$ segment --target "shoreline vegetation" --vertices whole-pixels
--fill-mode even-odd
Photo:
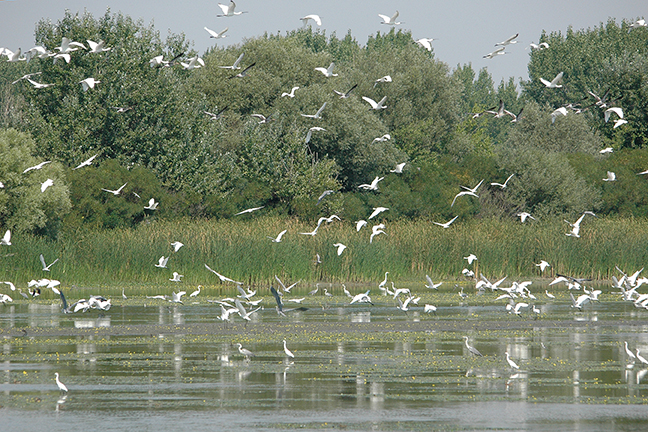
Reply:
[[[239,219],[207,220],[146,221],[137,227],[108,230],[79,229],[74,231],[63,230],[56,241],[30,235],[15,236],[11,246],[0,246],[0,277],[22,288],[32,279],[48,278],[60,280],[63,287],[107,287],[126,286],[136,290],[137,286],[186,287],[201,284],[206,286],[221,285],[219,279],[205,268],[205,263],[221,274],[247,285],[268,286],[275,283],[274,274],[286,282],[376,283],[382,280],[386,271],[390,272],[389,279],[398,284],[425,280],[426,273],[436,282],[468,282],[461,272],[465,267],[489,278],[551,278],[557,273],[598,280],[620,275],[615,266],[629,274],[639,270],[648,260],[648,220],[641,218],[589,218],[583,225],[580,238],[567,237],[569,226],[559,217],[527,223],[492,218],[459,220],[447,230],[426,221],[390,221],[385,229],[387,235],[379,235],[369,244],[370,228],[366,227],[357,232],[353,223],[345,220],[322,225],[315,236],[300,235],[312,230],[315,223],[296,219],[244,215]],[[39,259],[41,253],[48,262],[59,259],[49,272],[43,272]],[[166,268],[154,267],[161,256],[170,257]],[[174,271],[184,275],[180,285],[169,280]],[[543,273],[533,264],[548,261],[552,266]],[[348,248],[339,257],[333,243],[344,243]],[[281,242],[275,243],[270,240],[284,229],[288,230]],[[179,240],[186,245],[175,253],[170,243]],[[471,266],[462,258],[474,253],[478,259]],[[322,264],[314,264],[318,253]]]

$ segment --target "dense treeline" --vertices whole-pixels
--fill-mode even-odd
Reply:
[[[376,33],[363,46],[350,33],[341,38],[304,28],[281,35],[267,34],[224,49],[215,47],[202,55],[205,66],[188,70],[178,63],[197,55],[183,35],[171,35],[164,41],[155,29],[121,14],[75,15],[68,12],[60,22],[40,21],[36,26],[35,43],[53,51],[65,36],[74,41],[103,40],[110,51],[95,54],[82,49],[71,52],[70,60],[46,58],[0,64],[0,182],[0,227],[53,235],[62,224],[73,228],[85,223],[98,227],[130,226],[154,217],[229,217],[246,208],[263,206],[266,213],[313,219],[333,212],[350,220],[367,217],[375,206],[389,207],[383,218],[447,220],[455,215],[509,218],[524,210],[540,217],[590,211],[625,216],[647,216],[647,180],[635,174],[648,168],[647,138],[648,28],[628,31],[628,23],[612,21],[593,29],[541,35],[550,48],[531,50],[528,81],[522,82],[520,94],[512,78],[496,86],[488,72],[464,64],[453,70],[415,43],[408,32]],[[607,97],[609,105],[623,107],[628,123],[614,130],[588,92]],[[524,113],[519,120],[471,115],[496,106],[501,99],[508,111]],[[472,187],[486,178],[478,196],[451,203],[460,185]],[[254,66],[244,78],[231,78],[241,70],[224,69],[244,53],[240,67]],[[564,71],[563,88],[546,88],[538,78],[550,79]],[[37,185],[52,177],[54,197],[42,198]],[[582,110],[552,119],[553,110],[571,103]],[[357,185],[385,176],[377,191],[361,192]],[[386,100],[384,110],[373,110],[360,96]],[[168,67],[151,67],[148,62],[157,55],[176,62]],[[25,80],[11,83],[30,72],[34,81],[54,85],[37,90]],[[54,160],[45,168],[23,175],[21,171],[43,160]],[[80,81],[91,76],[100,81],[93,90],[83,91]],[[336,76],[328,78],[314,68],[333,64]],[[115,189],[126,182],[124,193],[117,199],[100,188]],[[157,211],[143,209],[150,197],[161,203]],[[97,153],[94,164],[77,170],[71,169]],[[321,119],[304,118],[301,114],[313,114],[326,102]],[[502,182],[515,173],[505,189],[487,186],[490,182]],[[616,172],[618,182],[603,182],[607,170]],[[349,98],[339,98],[332,90],[345,92],[357,84]],[[407,162],[402,174],[388,172],[401,162]],[[335,191],[316,206],[319,195],[327,189]],[[250,114],[262,114],[271,120],[262,124]],[[306,142],[307,131],[314,126],[322,127]],[[298,86],[294,98],[280,96]],[[204,112],[223,113],[215,121]],[[392,82],[375,82],[388,74]],[[609,146],[615,153],[598,153]],[[374,140],[388,133],[392,139]]]

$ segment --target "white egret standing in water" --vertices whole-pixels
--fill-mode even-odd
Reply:
[[[55,374],[55,378],[57,386],[58,386],[59,390],[66,392],[68,392],[68,389],[65,384],[62,383],[59,379],[59,374],[57,371]]]
[[[288,349],[286,344],[286,340],[284,338],[283,343],[284,351],[287,356],[291,358],[294,358],[294,354]]]

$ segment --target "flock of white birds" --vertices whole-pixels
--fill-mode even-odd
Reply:
[[[100,54],[112,50],[102,41],[87,40],[87,45],[63,37],[59,46],[50,51],[41,46],[34,47],[24,53],[0,47],[0,56],[5,55],[9,62],[29,61],[36,58],[70,63],[71,57],[84,50],[89,54]],[[529,302],[537,299],[529,290],[530,281],[512,283],[510,287],[501,286],[506,277],[492,284],[482,273],[475,286],[478,291],[490,290],[503,293],[496,300],[505,300],[505,311],[520,316],[526,308],[537,317],[541,311]],[[212,301],[220,305],[222,321],[229,321],[234,314],[246,321],[262,307],[257,306],[262,300],[252,300],[257,291],[243,290],[240,283],[220,274],[205,264],[206,269],[217,275],[222,282],[235,283],[239,292],[238,297]],[[50,289],[61,296],[64,313],[84,312],[92,308],[106,310],[110,309],[110,300],[100,296],[91,296],[88,300],[82,299],[69,306],[58,288],[60,281],[46,279],[30,281],[27,294],[19,291],[24,298],[40,295],[40,288]],[[602,96],[589,92],[594,101],[587,108],[571,103],[551,112],[552,124],[560,116],[566,116],[570,113],[578,114],[590,108],[603,109],[606,123],[615,116],[614,129],[627,123],[622,108],[611,104],[608,93]],[[614,279],[614,287],[620,290],[623,300],[631,302],[636,306],[648,309],[648,294],[640,294],[636,291],[639,286],[648,283],[648,278],[638,278],[641,270],[629,276],[619,270],[622,275],[621,280]],[[583,280],[559,275],[550,285],[565,283],[569,290],[573,308],[580,309],[589,302],[598,301],[599,290],[592,290],[582,285]],[[384,296],[389,296],[398,303],[397,309],[406,313],[419,302],[420,296],[414,295],[407,289],[396,288],[391,281],[391,290],[387,286],[389,272],[385,272],[385,277],[378,287]],[[178,57],[166,61],[161,54],[150,60],[150,67],[170,67],[178,63],[186,70],[198,69],[206,64],[198,55],[180,62]],[[522,111],[516,114],[506,110],[501,100],[499,106],[471,115],[475,118],[490,114],[498,119],[509,115],[514,123],[522,119]],[[305,308],[284,309],[284,297],[298,282],[288,287],[275,275],[282,291],[271,289],[277,303],[276,310],[282,316],[287,312]],[[506,54],[507,46],[517,44],[518,33],[495,45],[496,49],[483,57],[490,59]],[[473,187],[461,186],[451,204],[451,208],[462,196],[479,198],[477,193],[484,180]],[[24,80],[39,91],[49,88],[56,83],[40,83],[34,78],[41,73],[37,72],[20,77],[14,84]],[[234,17],[248,12],[236,10],[236,3],[232,0],[228,5],[218,4],[222,12],[216,17]],[[362,303],[373,304],[368,291],[353,296],[344,286],[344,294],[351,299],[349,304]],[[585,212],[573,223],[566,221],[571,227],[566,236],[579,237],[581,223],[586,215],[596,216],[591,212]],[[562,87],[563,72],[559,72],[552,80],[539,79],[549,91]],[[303,235],[315,236],[323,223],[331,223],[341,218],[333,215],[327,218],[321,217],[313,231],[299,233]],[[374,110],[388,109],[385,96],[379,102],[367,96],[361,97]],[[357,186],[366,191],[379,192],[379,183],[386,177],[376,176],[371,182]],[[92,76],[79,82],[83,92],[93,90],[101,81]],[[396,26],[401,24],[397,10],[392,16],[379,14],[383,25]],[[373,225],[369,242],[373,243],[375,236],[387,235],[385,223]],[[149,296],[180,304],[185,291],[179,291],[170,296]],[[318,15],[312,14],[300,18],[306,27],[311,22],[320,27],[323,22]],[[221,39],[227,37],[228,26],[219,32],[204,27],[210,38]],[[334,62],[327,67],[314,68],[328,78],[336,77]],[[328,103],[324,102],[315,114],[301,114],[305,119],[320,120]],[[305,142],[309,143],[313,134],[326,132],[325,127],[313,126],[308,129]],[[415,43],[431,52],[433,38],[420,38]],[[242,52],[234,63],[220,68],[236,71],[241,70],[240,64],[244,57]],[[648,364],[643,357],[630,351],[625,342],[629,360]],[[257,63],[252,63],[230,78],[244,78]],[[52,161],[45,161],[22,171],[25,176],[31,171],[42,169]],[[126,183],[115,189],[101,188],[106,192],[118,197],[127,185]],[[391,76],[387,75],[374,80],[374,87],[392,82]],[[510,174],[504,183],[492,182],[491,187],[505,189],[515,174]],[[389,210],[387,207],[375,207],[368,219],[372,219]],[[144,209],[154,212],[160,204],[151,197]],[[338,241],[332,245],[340,257],[348,247]],[[288,92],[281,93],[281,97],[295,98],[300,86],[295,86]],[[277,236],[267,236],[273,243],[280,243],[288,230],[283,230]],[[90,165],[98,155],[94,154],[73,169],[79,169]],[[408,163],[402,161],[389,173],[401,174]],[[335,91],[336,95],[343,99],[349,98],[356,85],[345,92]],[[255,354],[238,344],[239,353],[248,359]],[[441,283],[434,284],[427,274],[425,288],[437,290]],[[11,246],[11,232],[7,230],[0,245]],[[43,271],[48,271],[59,259],[48,264],[40,254]],[[47,179],[41,186],[41,194],[54,184],[52,179]],[[547,42],[528,46],[537,50],[550,49]],[[162,256],[155,267],[167,268],[168,257]],[[422,311],[436,314],[437,306],[425,304]],[[519,215],[522,223],[536,218],[522,211]],[[367,219],[355,222],[357,232],[369,224]],[[215,113],[204,111],[213,120],[218,120],[225,108]],[[476,277],[473,270],[465,267],[461,274],[469,278]],[[260,114],[252,114],[262,124],[273,120]],[[469,345],[465,336],[465,344],[471,354],[482,356],[477,349]],[[445,229],[449,228],[458,216],[444,223],[433,222]],[[631,24],[631,29],[648,26],[643,19]],[[506,360],[512,369],[520,369],[506,352]],[[317,200],[318,205],[334,191],[326,190]],[[263,206],[240,211],[236,216],[261,210]],[[11,296],[0,293],[0,303],[12,302]],[[464,258],[470,267],[478,258],[472,254]],[[614,182],[617,176],[609,171],[603,181]],[[181,282],[182,275],[174,271],[170,281]],[[547,261],[536,264],[543,273],[550,265]],[[68,389],[60,381],[57,372],[55,381],[62,392]],[[184,244],[175,241],[171,245],[175,254]],[[390,133],[373,139],[378,142],[391,139]],[[299,305],[306,298],[292,298],[285,300]],[[284,339],[283,345],[286,356],[294,358]],[[131,107],[112,107],[121,113],[128,111]],[[556,297],[545,290],[546,297],[551,301]],[[189,296],[196,297],[200,292],[201,286]],[[462,288],[459,294],[463,300],[467,297]],[[16,286],[10,282],[4,282],[14,291]],[[572,289],[583,293],[574,298]],[[315,265],[321,263],[320,255],[316,256]],[[600,153],[611,153],[613,149],[607,148]],[[256,308],[247,310],[243,303]],[[317,294],[320,284],[310,294]],[[332,295],[324,288],[324,295]]]

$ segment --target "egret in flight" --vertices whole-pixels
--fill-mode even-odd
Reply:
[[[43,255],[41,253],[40,256],[40,260],[42,264],[42,270],[44,271],[48,271],[49,273],[51,266],[52,266],[59,260],[58,258],[48,265],[46,263]]]
[[[394,15],[390,17],[386,15],[380,14],[377,15],[383,20],[381,23],[382,24],[396,26],[394,25],[399,25],[403,22],[398,22],[395,20],[399,17],[399,13],[397,10]]]
[[[518,41],[514,40],[519,36],[519,33],[516,34],[501,42],[495,44],[495,46],[505,46],[510,44],[514,44],[518,42]]]
[[[216,17],[226,17],[237,16],[248,12],[246,11],[237,12],[235,11],[236,5],[234,0],[230,1],[229,5],[224,5],[220,3],[218,3],[218,5],[222,11],[222,14],[217,14]]]
[[[239,64],[241,61],[245,53],[241,53],[234,63],[230,66],[219,66],[219,68],[227,69],[236,70],[240,69]]]
[[[321,115],[327,104],[327,102],[324,102],[324,103],[318,110],[315,115],[299,114],[304,117],[316,119],[320,119],[321,117]]]
[[[101,190],[111,193],[116,196],[120,194],[123,189],[127,184],[128,183],[124,183],[121,187],[116,190],[111,190],[103,188]]]
[[[320,19],[319,15],[313,14],[309,14],[299,19],[303,21],[304,28],[308,23],[308,19],[313,21],[318,25],[316,26],[321,26],[322,24],[321,17]]]
[[[314,70],[319,71],[324,74],[324,76],[328,78],[331,77],[335,77],[339,75],[332,72],[335,65],[332,61],[328,67],[329,68],[317,67]]]
[[[559,72],[554,79],[550,82],[544,78],[540,78],[540,81],[548,88],[560,88],[563,86],[559,84],[562,80],[563,74],[563,72]]]
[[[208,32],[210,34],[210,38],[221,39],[226,37],[228,36],[224,34],[228,31],[228,27],[227,27],[223,30],[221,32],[217,32],[206,27],[204,27],[204,30]]]
[[[449,228],[449,226],[459,217],[457,216],[456,216],[449,221],[445,223],[443,223],[433,222],[433,223],[442,227],[445,229]]]
[[[387,108],[384,104],[386,100],[387,96],[385,96],[378,102],[377,102],[372,99],[365,96],[363,96],[362,99],[369,103],[374,110],[386,109]]]
[[[283,92],[281,95],[281,97],[287,97],[294,98],[295,96],[295,91],[299,89],[301,87],[296,86],[292,88],[290,92]]]
[[[4,235],[2,239],[0,239],[0,245],[12,245],[11,240],[11,231],[9,230],[7,230]]]
[[[364,184],[357,186],[360,188],[367,190],[373,190],[377,191],[378,189],[378,183],[385,178],[376,176],[372,182],[371,184]]]
[[[95,154],[95,155],[84,161],[74,168],[72,169],[75,170],[76,170],[86,166],[89,166],[94,160],[98,155],[99,154]]]

